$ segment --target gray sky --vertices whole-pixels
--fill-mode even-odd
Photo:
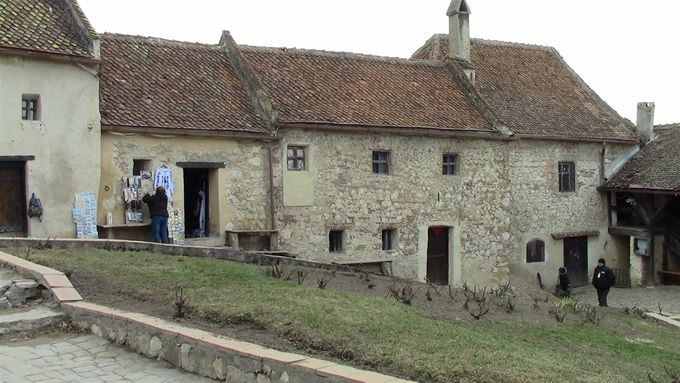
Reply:
[[[217,44],[222,30],[229,30],[238,44],[332,50],[400,57],[408,57],[434,33],[447,33],[448,21],[445,13],[450,0],[350,0],[336,1],[312,0],[114,0],[79,0],[80,5],[98,32],[111,32]],[[680,9],[680,2],[668,0],[594,0],[582,2],[558,0],[467,0],[471,11],[471,37],[554,46],[588,84],[607,102],[623,116],[635,121],[636,102],[653,100],[656,104],[656,123],[680,122],[680,108],[676,98],[680,85],[676,60],[678,33],[674,28]]]

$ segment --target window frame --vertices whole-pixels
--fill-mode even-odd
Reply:
[[[526,242],[525,249],[525,263],[544,263],[546,260],[545,241],[539,238],[534,238]]]
[[[286,155],[287,171],[306,171],[308,166],[307,161],[308,147],[301,145],[288,145],[286,149]],[[293,161],[293,167],[291,167],[291,161]],[[294,152],[291,156],[291,149]],[[300,169],[299,164],[303,164]],[[301,156],[299,151],[301,151]]]
[[[397,244],[397,230],[393,228],[385,228],[381,230],[382,251],[392,251],[396,250]]]
[[[442,175],[457,175],[458,171],[458,162],[459,156],[455,153],[444,153],[442,156]]]
[[[344,250],[344,230],[337,229],[329,230],[329,236],[328,234],[329,242],[329,253],[333,254],[334,253],[342,253]]]
[[[21,107],[21,119],[24,121],[36,121],[40,120],[40,97],[37,95],[26,94],[22,94]]]
[[[372,173],[380,175],[390,175],[390,162],[391,152],[383,150],[372,150]]]
[[[558,188],[559,192],[576,192],[576,171],[575,162],[571,161],[559,161],[558,164]]]

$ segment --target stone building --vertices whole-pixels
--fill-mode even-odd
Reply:
[[[172,176],[173,237],[208,237],[192,243],[210,243],[282,251],[305,259],[379,267],[398,276],[449,284],[502,282],[511,271],[533,279],[539,273],[547,284],[555,279],[558,267],[567,266],[576,284],[584,284],[597,258],[604,257],[617,269],[629,269],[630,239],[609,232],[608,195],[597,188],[637,152],[640,139],[635,126],[618,115],[573,72],[552,47],[469,39],[469,5],[463,0],[453,0],[448,10],[449,34],[432,36],[409,60],[338,52],[241,46],[226,31],[216,46],[112,34],[102,35],[101,110],[101,161],[97,220],[105,237],[148,238],[148,220],[137,200],[155,171]]]
[[[2,2],[0,13],[0,236],[71,237],[75,235],[72,213],[75,193],[89,192],[96,196],[99,185],[100,164],[99,61],[99,46],[98,37],[74,0],[14,0]],[[42,201],[43,217],[27,218],[27,204],[32,193]]]

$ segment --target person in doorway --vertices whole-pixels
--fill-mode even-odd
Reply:
[[[598,295],[598,301],[600,307],[608,307],[607,300],[607,296],[611,287],[615,284],[615,276],[612,270],[606,266],[604,258],[600,258],[594,271],[592,281],[593,286],[595,287]]]
[[[167,224],[169,215],[167,210],[168,198],[163,187],[157,187],[154,195],[145,194],[143,198],[143,202],[148,204],[151,217],[151,226],[154,239],[154,242],[161,243],[168,243],[168,229]]]

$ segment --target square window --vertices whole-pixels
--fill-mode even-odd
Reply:
[[[559,191],[562,192],[575,192],[575,162],[559,162],[558,165]]]
[[[133,159],[133,176],[138,176],[142,173],[140,172],[146,170],[151,170],[151,160],[143,159]]]
[[[389,152],[383,151],[373,151],[372,156],[372,168],[374,174],[389,174]]]
[[[39,97],[35,95],[22,95],[22,120],[39,120],[39,108],[38,110],[39,102],[38,104]]]
[[[287,169],[294,171],[301,171],[305,170],[305,154],[306,148],[299,146],[289,146],[287,150]]]
[[[394,250],[396,247],[396,230],[394,229],[383,229],[382,232],[382,250],[386,251],[387,250]]]
[[[344,230],[331,230],[329,233],[329,253],[338,253],[342,252],[343,248],[343,238]]]
[[[458,155],[454,154],[444,154],[443,156],[442,167],[442,174],[445,175],[455,175],[456,173],[457,163],[457,159]]]

